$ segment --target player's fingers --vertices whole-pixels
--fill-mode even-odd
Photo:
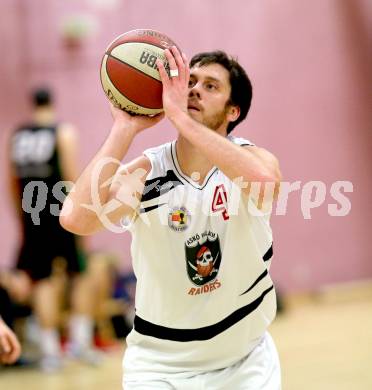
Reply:
[[[145,119],[146,121],[151,122],[152,125],[154,125],[161,121],[164,117],[164,112],[162,112],[153,116],[147,116]]]
[[[187,84],[188,84],[190,76],[190,68],[189,66],[187,57],[185,53],[182,53],[182,58],[184,62],[185,66],[185,80]]]
[[[183,51],[181,54],[183,62],[184,62],[186,68],[189,68],[188,60],[186,55]]]
[[[178,68],[178,66],[174,57],[172,53],[169,49],[165,49],[165,51],[164,52],[169,64],[170,74],[170,78],[174,80],[177,79],[178,79],[180,71]]]
[[[8,362],[11,363],[15,362],[18,358],[20,354],[21,350],[21,347],[18,341],[18,340],[14,334],[9,334],[9,341],[11,345],[11,350],[9,354],[8,355]]]
[[[156,63],[160,76],[161,80],[164,86],[170,85],[169,84],[169,78],[164,66],[163,62],[157,58]]]
[[[177,47],[176,46],[172,46],[171,50],[177,66],[179,72],[179,76],[181,81],[184,81],[186,77],[185,72],[185,64],[183,59]]]
[[[4,335],[0,336],[0,352],[3,354],[8,354],[11,350],[11,346],[7,337],[5,336],[7,335]]]
[[[11,353],[7,356],[7,363],[11,364],[17,361],[20,355],[21,349],[17,347],[18,348],[14,348]]]

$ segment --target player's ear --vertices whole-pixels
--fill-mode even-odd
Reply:
[[[235,105],[229,105],[227,111],[227,120],[228,118],[229,122],[233,122],[237,120],[239,118],[240,114],[240,107]]]

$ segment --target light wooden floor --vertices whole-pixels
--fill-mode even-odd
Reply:
[[[286,313],[278,317],[271,329],[271,333],[277,345],[282,363],[283,390],[372,390],[372,294],[358,294],[342,291],[337,293],[323,294],[313,299],[295,300],[296,304],[289,302],[289,307]],[[62,373],[45,375],[35,370],[15,369],[0,370],[0,390],[108,390],[121,389],[121,359],[124,345],[122,350],[109,354],[100,368],[94,368],[75,363],[68,363]]]
[[[301,307],[297,307],[276,320],[271,329],[271,333],[276,343],[282,364],[283,390],[372,390],[372,296],[364,299],[353,300],[347,302],[335,300],[321,303],[306,303]]]

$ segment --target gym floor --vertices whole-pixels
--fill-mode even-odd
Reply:
[[[362,288],[347,287],[323,292],[314,296],[307,296],[292,298],[287,301],[287,309],[285,313],[277,317],[270,330],[278,348],[282,364],[283,390],[372,390],[372,285],[368,284]],[[101,367],[94,368],[69,361],[63,371],[57,374],[43,374],[34,369],[8,368],[0,370],[0,389],[26,390],[108,390],[121,389],[121,361],[125,346],[107,355]]]

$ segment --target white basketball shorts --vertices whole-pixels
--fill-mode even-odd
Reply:
[[[251,353],[233,365],[222,369],[202,373],[192,374],[191,372],[189,377],[180,379],[144,380],[139,379],[135,380],[126,381],[124,376],[123,385],[123,390],[155,390],[159,389],[176,390],[275,390],[281,390],[281,372],[278,354],[274,343],[269,333],[266,332],[260,343],[254,349]]]

